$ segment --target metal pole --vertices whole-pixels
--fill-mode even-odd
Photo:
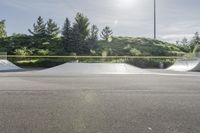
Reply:
[[[157,29],[156,28],[156,0],[154,0],[154,39],[158,38],[157,37],[156,32]]]

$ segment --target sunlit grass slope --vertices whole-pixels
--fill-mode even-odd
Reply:
[[[111,42],[103,41],[99,41],[98,43],[98,47],[96,51],[102,52],[103,51],[107,53],[107,55],[118,56],[159,56],[179,56],[184,55],[184,52],[181,51],[178,46],[175,45],[170,43],[152,39],[146,38],[139,38],[125,37],[113,37]]]

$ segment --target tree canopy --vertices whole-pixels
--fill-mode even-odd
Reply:
[[[107,41],[110,41],[108,40],[112,37],[113,33],[114,32],[110,29],[111,28],[107,26],[102,30],[101,34],[101,38]]]
[[[200,45],[200,37],[198,32],[197,31],[194,35],[194,36],[191,41],[191,43],[190,41],[191,45],[198,45],[196,44]]]
[[[55,38],[58,37],[59,32],[60,34],[59,28],[55,22],[51,19],[49,19],[46,24],[47,28],[46,26],[46,35],[51,38]]]
[[[0,38],[3,38],[7,36],[5,22],[5,20],[0,20]]]
[[[40,16],[39,16],[36,23],[33,24],[33,30],[29,29],[28,30],[32,35],[40,37],[44,37],[46,34],[46,25],[42,17]]]
[[[87,17],[80,13],[77,13],[76,18],[75,16],[75,20],[74,27],[78,28],[76,29],[80,31],[79,32],[83,40],[84,40],[88,37],[89,33],[89,24],[90,26],[89,19]]]

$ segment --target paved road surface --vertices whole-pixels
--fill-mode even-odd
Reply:
[[[193,74],[175,75],[121,75],[96,75],[51,77],[43,76],[35,76],[23,73],[0,73],[0,132],[3,133],[200,133],[200,74]]]

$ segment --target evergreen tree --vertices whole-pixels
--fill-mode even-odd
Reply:
[[[89,38],[97,41],[98,39],[98,34],[99,30],[97,26],[96,25],[92,25],[90,32],[90,34]]]
[[[58,38],[58,36],[60,32],[59,28],[55,22],[51,19],[49,19],[46,24],[46,46],[45,50],[50,52],[50,54],[61,53],[60,44],[60,38]]]
[[[188,45],[188,39],[185,37],[184,37],[181,42],[181,44],[185,46]]]
[[[83,54],[85,51],[85,42],[82,38],[82,34],[81,36],[80,31],[78,25],[73,25],[73,27],[71,37],[71,44],[74,44],[72,45],[71,45],[70,49],[72,53],[81,54]]]
[[[0,38],[3,38],[7,36],[7,34],[5,28],[6,28],[5,24],[5,20],[0,20]]]
[[[62,31],[62,37],[64,38],[68,38],[71,33],[72,30],[71,25],[71,24],[68,18],[66,18]]]
[[[110,27],[106,26],[102,31],[101,34],[101,38],[107,41],[109,41],[109,38],[111,38],[113,34],[112,29],[111,31]]]
[[[196,32],[193,38],[190,43],[192,45],[200,45],[200,37],[198,32]]]
[[[88,18],[79,13],[76,15],[75,22],[71,28],[71,26],[70,22],[68,18],[65,21],[65,22],[64,26],[62,30],[62,45],[64,48],[65,52],[79,54],[83,54],[88,52],[89,51],[88,48],[86,41],[86,37],[87,38],[89,34],[89,30],[88,25],[89,27],[89,22]]]
[[[36,49],[46,49],[47,46],[48,48],[49,42],[49,38],[47,37],[46,30],[46,24],[41,16],[39,16],[36,23],[33,24],[33,30],[28,29],[29,32],[33,35],[32,40],[33,44],[32,47]]]
[[[55,22],[51,19],[49,19],[46,24],[47,25],[46,32],[47,36],[51,38],[56,38],[58,36],[59,32],[59,28]]]
[[[80,33],[82,41],[83,40],[84,40],[88,37],[89,33],[89,23],[90,25],[89,20],[87,17],[80,13],[77,13],[76,18],[75,16],[75,21],[74,26],[77,27]]]
[[[36,23],[33,24],[33,31],[29,29],[28,30],[31,34],[35,36],[44,37],[46,34],[46,24],[44,22],[43,18],[40,16],[39,16]]]
[[[94,49],[96,47],[98,39],[98,34],[99,30],[96,25],[92,25],[90,32],[90,34],[88,38],[88,41],[87,41],[89,49]]]
[[[73,52],[73,48],[72,48],[74,44],[72,42],[72,29],[71,24],[68,18],[66,18],[62,31],[62,45],[66,53],[67,52]]]
[[[80,13],[77,13],[77,14],[75,18],[75,23],[73,24],[72,33],[72,40],[74,47],[73,45],[73,50],[76,54],[80,54],[82,55],[88,53],[89,53],[90,50],[89,49],[87,44],[87,40],[89,33],[89,19],[87,17]]]
[[[175,44],[178,45],[180,45],[180,41],[176,40]]]

